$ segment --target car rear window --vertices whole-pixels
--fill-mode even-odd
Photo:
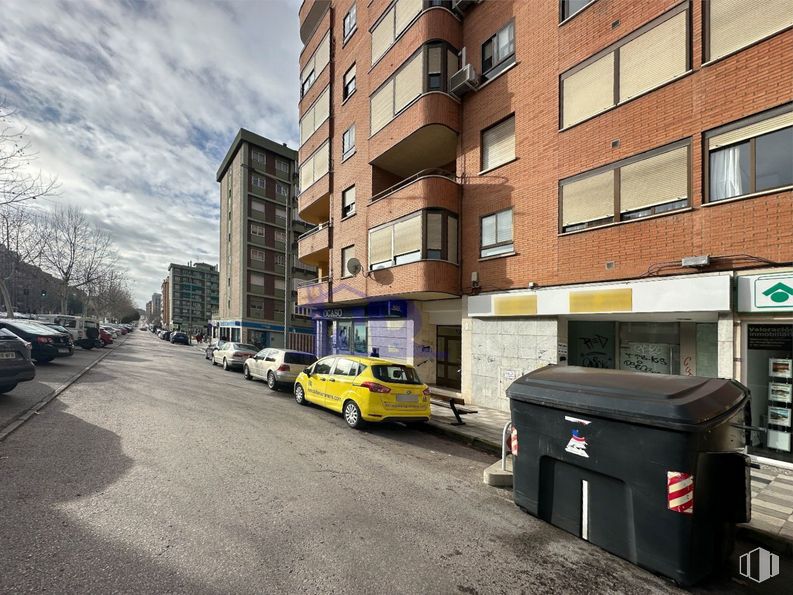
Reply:
[[[57,332],[50,328],[38,323],[31,323],[15,320],[13,324],[9,324],[13,333],[14,326],[24,332],[38,335],[57,334]]]
[[[312,355],[307,353],[291,352],[286,352],[284,356],[284,363],[289,364],[296,364],[301,365],[308,366],[312,364],[316,361],[316,357]]]
[[[259,350],[258,348],[252,345],[246,344],[237,343],[232,345],[232,350],[249,351],[254,352],[258,352]]]
[[[402,384],[423,384],[414,368],[397,364],[390,365],[376,365],[372,366],[372,373],[374,377],[383,382]]]

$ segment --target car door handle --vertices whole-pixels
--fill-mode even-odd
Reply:
[[[336,382],[336,380],[332,378],[329,378],[328,381],[331,382]]]

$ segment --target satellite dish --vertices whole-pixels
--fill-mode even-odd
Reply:
[[[347,263],[347,270],[350,274],[354,276],[358,274],[362,270],[362,266],[360,261],[356,258],[351,258]]]

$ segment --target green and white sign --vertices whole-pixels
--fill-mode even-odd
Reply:
[[[738,277],[738,286],[739,310],[744,312],[783,311],[781,312],[793,311],[793,271],[786,273],[742,277]]]

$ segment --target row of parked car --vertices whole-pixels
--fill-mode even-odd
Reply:
[[[205,350],[205,356],[213,365],[221,365],[225,371],[241,369],[246,380],[264,380],[272,391],[284,387],[293,393],[295,401],[301,405],[312,403],[342,414],[347,424],[356,430],[369,422],[397,421],[411,423],[424,422],[430,419],[430,389],[422,382],[414,366],[379,358],[348,355],[334,355],[318,359],[312,354],[293,350],[274,348],[259,349],[254,345],[220,340],[210,343]]]
[[[179,331],[172,331],[165,329],[159,329],[152,328],[150,331],[154,333],[162,340],[168,341],[173,344],[177,344],[190,345],[190,338],[185,332]]]

